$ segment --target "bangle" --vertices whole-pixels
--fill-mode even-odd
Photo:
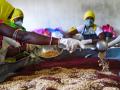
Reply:
[[[51,35],[49,45],[53,44],[52,43],[52,37]]]
[[[19,54],[21,52],[21,48],[19,47],[18,46]]]
[[[58,45],[59,47],[60,43],[61,38],[59,38],[58,41]]]
[[[20,29],[16,29],[18,30],[15,30],[12,36],[13,39],[17,40],[17,34]]]

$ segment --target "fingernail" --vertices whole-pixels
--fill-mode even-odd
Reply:
[[[73,51],[70,51],[71,54]]]

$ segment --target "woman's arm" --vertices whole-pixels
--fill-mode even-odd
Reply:
[[[21,42],[34,44],[43,45],[47,45],[51,43],[50,42],[51,38],[37,34],[33,32],[29,32],[19,31],[16,33],[16,37],[13,38],[13,35],[15,31],[17,28],[13,28],[9,26],[7,26],[7,25],[2,23],[1,25],[0,23],[0,35],[6,36],[14,39],[17,40],[21,41]],[[58,39],[54,38],[52,38],[52,43],[51,44],[58,44]]]
[[[111,47],[119,43],[120,43],[120,34],[117,38],[108,43],[108,47]]]
[[[76,51],[77,46],[79,47],[83,47],[83,44],[78,40],[73,39],[69,38],[60,38],[62,39],[52,38],[52,39],[48,37],[44,36],[31,32],[26,32],[18,30],[15,30],[18,28],[11,28],[10,26],[6,26],[8,25],[2,23],[1,25],[0,23],[0,35],[6,36],[22,42],[25,43],[33,44],[42,45],[47,45],[51,44],[52,45],[56,45],[60,44],[65,45],[68,51],[73,52],[75,49]]]

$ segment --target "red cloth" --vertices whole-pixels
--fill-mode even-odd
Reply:
[[[0,49],[2,47],[2,43],[3,37],[4,36],[0,35]]]
[[[4,36],[0,35],[0,49],[2,47],[2,43],[3,37]],[[0,19],[0,23],[3,23],[5,21],[1,20]]]
[[[89,59],[83,58],[74,58],[76,57],[72,58],[71,57],[69,58],[70,57],[62,59],[57,60],[53,59],[55,60],[46,60],[37,64],[31,65],[24,68],[24,70],[29,71],[31,71],[32,69],[32,71],[46,68],[57,67],[64,67],[71,68],[75,67],[80,68],[92,68],[100,70],[99,69],[101,70],[103,68],[99,67],[98,60],[100,59],[96,58],[87,58]],[[110,69],[120,70],[120,61],[113,60],[109,60]]]

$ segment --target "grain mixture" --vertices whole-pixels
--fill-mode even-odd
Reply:
[[[17,76],[12,77],[7,81],[3,83],[0,84],[0,90],[120,90],[120,82],[117,81],[107,77],[99,77],[99,74],[100,72],[94,69],[84,69],[72,68],[68,69],[68,68],[55,67],[55,68],[46,69],[29,73],[29,75],[24,73],[20,75],[15,75]],[[113,74],[111,74],[109,75],[115,76],[117,76]]]

